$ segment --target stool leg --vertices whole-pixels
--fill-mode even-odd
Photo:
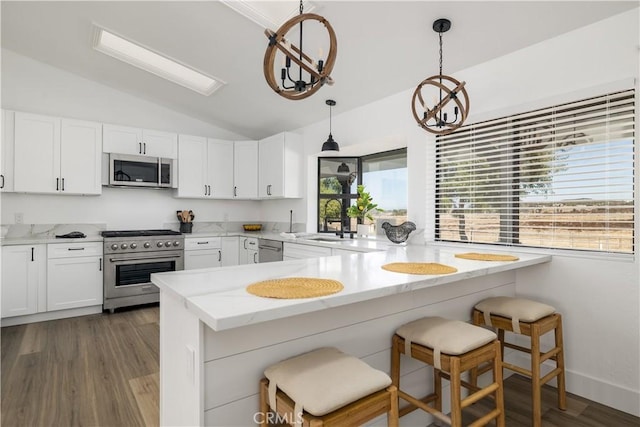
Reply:
[[[559,348],[559,352],[556,356],[556,366],[560,371],[557,377],[558,406],[562,410],[566,410],[566,401],[565,378],[564,353],[562,323],[562,316],[558,313],[557,322],[558,322],[554,332],[555,338],[555,346]]]
[[[504,398],[503,379],[501,349],[501,342],[495,342],[495,353],[493,375],[494,382],[498,384],[495,394],[496,404],[496,409],[500,411],[500,413],[496,421],[497,427],[505,427],[505,415]]]
[[[461,383],[460,360],[456,357],[451,357],[450,362],[450,384],[451,406],[451,427],[462,427],[461,389]]]
[[[391,374],[392,384],[399,390],[400,370],[400,352],[399,339],[396,334],[392,339],[391,364]]]
[[[540,354],[540,329],[538,324],[534,323],[531,326],[531,351],[532,395],[532,409],[533,427],[540,427],[542,415],[541,400]]]
[[[396,386],[392,385],[387,388],[388,392],[389,390],[391,400],[390,405],[390,409],[387,415],[387,423],[388,427],[398,427],[399,423],[399,400]]]
[[[433,392],[435,395],[435,399],[433,403],[433,407],[438,411],[442,412],[442,379],[440,370],[433,368],[433,383],[434,385]]]
[[[267,380],[263,379],[260,383],[260,391],[259,395],[260,405],[260,413],[261,417],[260,426],[263,427],[267,427],[268,423],[267,421],[269,412],[268,397]]]

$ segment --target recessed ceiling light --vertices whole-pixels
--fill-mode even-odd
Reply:
[[[178,62],[131,41],[125,39],[103,28],[95,26],[93,48],[105,54],[161,77],[206,96],[210,95],[226,83]]]
[[[262,1],[248,0],[220,0],[221,2],[242,15],[253,21],[264,28],[275,29],[279,28],[287,20],[300,13],[299,6],[299,0]],[[303,1],[303,6],[305,13],[310,13],[315,9],[315,5],[309,1]]]

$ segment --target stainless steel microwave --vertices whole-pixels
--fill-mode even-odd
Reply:
[[[172,187],[173,180],[172,159],[119,154],[110,153],[109,158],[109,186],[115,186],[136,187],[159,188],[168,188]]]

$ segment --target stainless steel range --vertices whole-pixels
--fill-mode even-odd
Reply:
[[[126,231],[103,231],[105,264],[104,273],[104,294],[103,309],[108,309],[113,313],[115,308],[150,303],[159,301],[159,290],[150,280],[151,273],[184,270],[184,237],[178,232],[170,230],[128,230]]]

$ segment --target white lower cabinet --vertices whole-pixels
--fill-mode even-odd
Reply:
[[[258,257],[258,239],[251,237],[240,237],[239,246],[239,255],[238,264],[250,264],[259,262]]]
[[[87,242],[85,243],[57,243],[48,245],[47,286],[47,311],[51,311],[99,305],[103,304],[103,271],[102,244],[98,242]]]
[[[221,238],[219,237],[197,238],[185,238],[185,245],[184,268],[186,270],[198,269],[203,268],[220,267],[222,264],[222,253]]]
[[[307,245],[304,244],[290,243],[285,242],[283,250],[283,260],[300,259],[321,257],[328,256],[332,255],[332,248]]]
[[[43,289],[46,289],[46,245],[18,245],[16,246],[5,246],[1,248],[2,263],[1,288],[1,298],[2,318],[32,314],[42,311],[46,311],[46,301]]]
[[[222,254],[221,261],[222,266],[233,266],[239,264],[239,237],[221,237],[221,250]]]

